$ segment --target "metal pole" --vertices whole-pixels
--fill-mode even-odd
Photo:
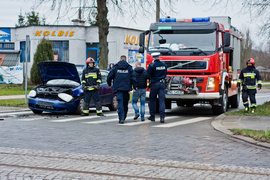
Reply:
[[[160,0],[156,0],[156,22],[159,22],[160,16]]]
[[[30,39],[29,35],[26,35],[26,39],[25,54],[25,62],[26,66],[25,71],[25,104],[27,104],[27,78],[28,70],[27,71],[28,64],[27,66],[28,60],[28,55],[29,51]]]

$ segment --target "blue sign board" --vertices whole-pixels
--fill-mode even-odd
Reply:
[[[11,29],[9,28],[0,28],[0,42],[11,42]]]

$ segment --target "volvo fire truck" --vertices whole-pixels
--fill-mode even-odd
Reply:
[[[150,29],[140,34],[139,45],[140,45],[139,52],[142,53],[146,52],[146,69],[153,60],[151,54],[155,52],[160,52],[160,60],[167,65],[166,90],[165,104],[167,109],[170,109],[173,102],[176,102],[178,106],[186,106],[191,107],[197,103],[206,103],[211,104],[213,113],[216,114],[221,114],[227,111],[229,106],[236,109],[239,105],[240,95],[240,91],[237,87],[237,80],[240,69],[240,61],[241,51],[240,47],[242,38],[241,34],[236,28],[231,25],[231,18],[227,16],[215,16],[215,17],[184,19],[169,18],[161,18],[159,22],[150,24]]]

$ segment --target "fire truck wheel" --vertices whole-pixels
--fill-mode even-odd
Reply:
[[[220,100],[221,104],[221,106],[213,105],[212,108],[213,114],[218,115],[224,113],[228,110],[228,90],[226,86],[223,92],[222,91],[222,96]]]
[[[240,100],[240,90],[239,88],[237,94],[231,97],[230,97],[229,101],[230,99],[231,108],[238,108]]]

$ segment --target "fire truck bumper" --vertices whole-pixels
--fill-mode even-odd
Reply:
[[[219,93],[217,92],[215,93],[206,93],[192,94],[176,95],[170,95],[172,94],[168,95],[168,94],[165,95],[166,99],[170,99],[174,100],[181,99],[189,99],[200,100],[204,100],[219,99],[221,97]],[[146,92],[146,98],[149,98],[150,94],[150,92]]]

